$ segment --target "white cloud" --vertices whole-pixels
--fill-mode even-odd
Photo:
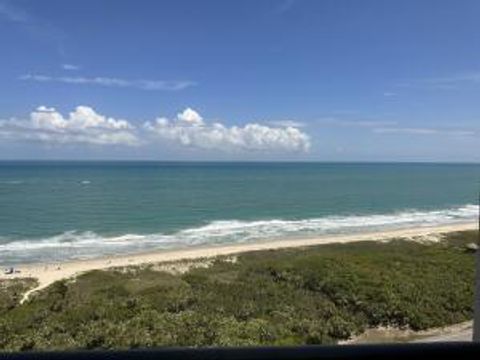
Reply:
[[[183,112],[178,114],[177,117],[179,121],[179,122],[183,122],[186,124],[194,126],[200,126],[204,125],[203,118],[194,110],[190,108],[186,108]]]
[[[0,137],[16,140],[24,140],[63,144],[78,143],[104,145],[135,145],[140,142],[134,132],[134,128],[128,121],[119,119],[109,118],[97,113],[91,108],[87,106],[78,106],[67,118],[53,108],[41,106],[30,114],[29,120],[19,120],[13,119],[0,121]]]
[[[281,2],[277,9],[278,12],[282,14],[287,12],[292,9],[295,4],[295,1],[297,0],[283,0],[283,2]]]
[[[317,120],[317,123],[327,125],[346,127],[364,127],[366,128],[379,127],[397,125],[397,121],[387,121],[365,120],[348,120],[340,119],[333,117],[327,117],[323,118]]]
[[[464,136],[468,136],[475,135],[476,132],[472,130],[452,129],[428,128],[376,128],[372,130],[374,133],[383,134],[399,134],[422,135],[445,135]]]
[[[304,127],[307,125],[305,123],[297,121],[291,120],[278,120],[274,121],[269,121],[268,123],[275,126],[284,127],[290,127],[299,128]]]
[[[67,37],[66,33],[61,29],[58,28],[47,21],[28,12],[24,9],[17,6],[20,2],[18,1],[9,1],[5,2],[0,0],[0,21],[4,18],[27,33],[32,38],[38,41],[53,43],[56,47],[59,54],[64,54],[63,44]]]
[[[24,81],[47,82],[63,83],[77,85],[92,85],[108,87],[129,88],[134,88],[142,90],[159,91],[179,91],[196,85],[196,82],[185,80],[174,80],[170,81],[164,80],[128,80],[119,78],[101,77],[94,77],[90,78],[86,77],[74,77],[68,76],[54,77],[46,75],[32,74],[26,74],[19,77],[19,79]]]
[[[206,124],[201,116],[194,110],[187,108],[174,119],[160,118],[153,122],[148,122],[144,124],[144,128],[153,134],[158,138],[165,139],[178,143],[184,146],[218,150],[230,152],[235,151],[269,151],[274,152],[279,151],[297,152],[308,151],[310,147],[310,140],[308,135],[293,127],[271,127],[254,123],[250,123],[243,126],[233,126],[229,127],[223,124],[217,122],[210,124]]]
[[[467,84],[471,84],[476,85],[480,84],[480,71],[471,71],[469,72],[464,72],[442,77],[437,77],[414,79],[403,81],[396,84],[397,87],[412,88],[428,88],[444,90],[451,90],[456,89],[463,85]]]
[[[172,120],[165,118],[159,118],[152,122],[146,122],[138,128],[128,121],[105,116],[98,113],[89,106],[78,106],[65,117],[53,107],[40,106],[26,119],[16,119],[0,120],[0,139],[6,139],[14,141],[26,141],[39,142],[47,144],[75,144],[118,145],[129,146],[151,144],[162,142],[167,145],[172,142],[184,146],[226,152],[248,152],[252,151],[276,153],[281,152],[307,152],[310,147],[310,139],[307,134],[292,126],[273,127],[255,123],[249,123],[243,126],[228,126],[218,122],[207,123],[200,114],[191,108],[187,108]]]
[[[30,19],[29,15],[24,11],[21,9],[14,7],[13,7],[6,3],[2,2],[0,2],[0,15],[4,16],[4,17],[13,22],[20,23],[25,23],[29,21]]]
[[[72,64],[62,64],[62,69],[69,71],[73,71],[80,70],[80,66]]]

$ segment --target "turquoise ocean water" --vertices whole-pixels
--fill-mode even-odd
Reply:
[[[155,162],[0,162],[0,265],[94,257],[101,255],[210,244],[232,243],[271,239],[357,232],[372,230],[455,223],[475,220],[478,212],[477,200],[480,178],[480,164],[379,164],[291,163],[177,163]]]

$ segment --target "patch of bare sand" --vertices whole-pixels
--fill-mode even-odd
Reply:
[[[346,341],[339,342],[340,345],[378,343],[393,343],[416,342],[435,342],[458,341],[472,341],[472,321],[465,322],[444,327],[430,329],[422,331],[414,331],[410,329],[402,329],[391,327],[380,327],[369,329],[363,333]]]
[[[422,227],[355,234],[329,235],[302,239],[289,239],[250,243],[209,246],[175,250],[161,250],[144,253],[116,256],[85,260],[75,260],[52,264],[30,264],[16,267],[21,272],[9,275],[1,274],[0,278],[20,278],[31,277],[38,280],[39,285],[25,293],[22,302],[26,301],[32,293],[45,288],[54,282],[59,280],[71,278],[77,275],[88,271],[150,264],[169,263],[181,261],[192,261],[200,259],[209,259],[219,256],[230,256],[245,252],[312,246],[335,243],[347,243],[361,241],[388,241],[395,238],[402,238],[414,241],[438,241],[443,233],[476,229],[476,223],[469,223],[431,227]],[[173,271],[182,271],[182,265],[173,265],[169,268]],[[167,268],[171,265],[159,265]]]

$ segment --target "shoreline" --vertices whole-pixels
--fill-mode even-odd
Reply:
[[[42,263],[19,265],[15,267],[21,272],[8,275],[1,273],[0,279],[31,278],[37,279],[39,285],[25,293],[21,302],[25,302],[32,293],[45,288],[56,281],[71,278],[85,272],[120,267],[134,266],[206,258],[211,258],[219,256],[225,256],[254,251],[270,250],[305,247],[336,243],[345,243],[365,241],[384,241],[396,238],[406,238],[421,237],[459,231],[474,230],[478,229],[476,222],[442,225],[431,227],[419,227],[390,230],[383,230],[352,234],[326,235],[309,238],[298,238],[223,245],[210,245],[180,249],[158,250],[140,253],[116,255],[84,260],[68,260],[64,262],[53,263]]]

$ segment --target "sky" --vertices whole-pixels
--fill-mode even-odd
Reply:
[[[344,0],[266,0],[218,1],[74,0],[12,1],[0,0],[0,159],[251,160],[326,161],[413,161],[480,162],[480,2],[476,0],[445,1],[431,0],[364,1]]]

